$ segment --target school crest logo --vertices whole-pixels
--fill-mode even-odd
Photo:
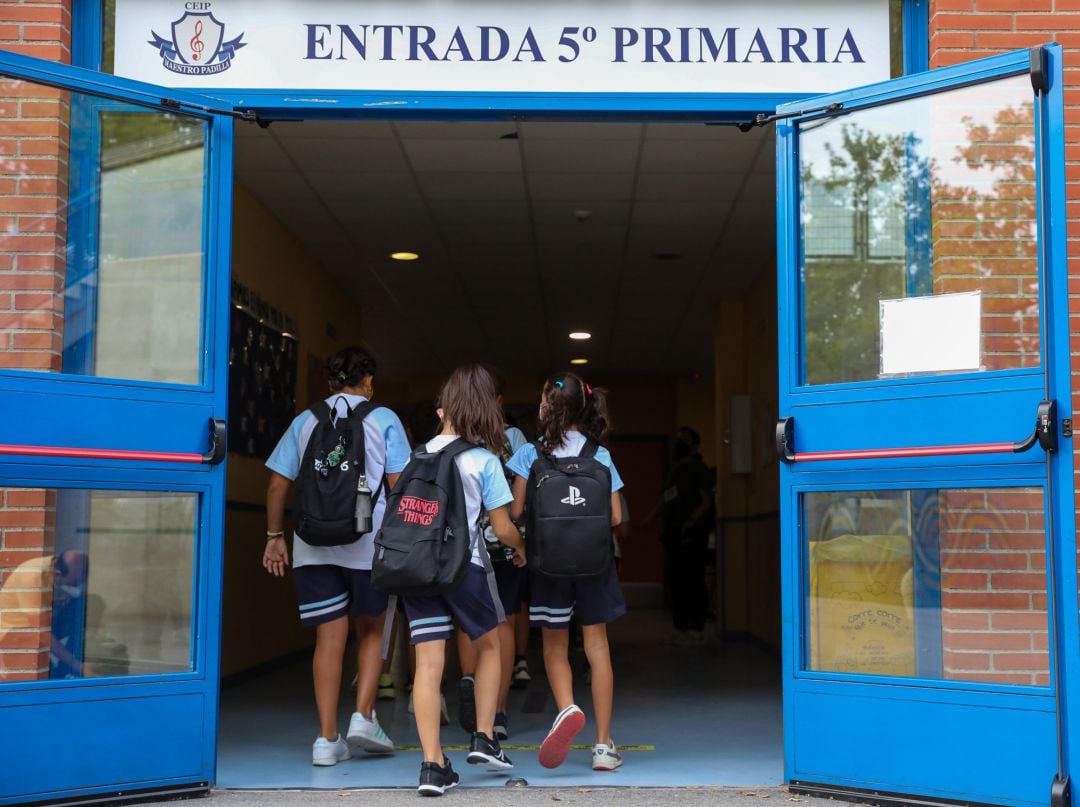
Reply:
[[[243,33],[226,41],[225,25],[215,18],[211,12],[187,12],[171,24],[171,38],[167,39],[152,30],[153,39],[147,43],[158,50],[165,68],[180,75],[215,75],[223,72],[230,67],[237,51],[248,43],[243,42]]]

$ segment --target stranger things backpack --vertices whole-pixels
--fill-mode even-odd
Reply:
[[[537,457],[530,470],[526,501],[529,562],[540,574],[555,578],[583,578],[594,577],[607,571],[613,561],[611,493],[611,470],[595,458],[598,446],[594,440],[587,439],[578,456],[558,458],[544,453],[542,443],[536,441]]]
[[[295,531],[305,543],[315,546],[337,546],[353,543],[363,536],[355,530],[358,489],[366,489],[374,504],[380,491],[366,479],[366,450],[363,421],[376,407],[371,401],[364,401],[335,418],[334,408],[321,401],[310,408],[317,421],[304,450],[296,482],[294,508]]]
[[[462,481],[455,460],[457,456],[478,446],[459,437],[438,452],[430,453],[423,448],[415,452],[389,496],[382,526],[375,539],[375,552],[372,570],[372,583],[377,589],[394,596],[423,596],[441,594],[454,590],[466,577],[472,556],[472,542]]]

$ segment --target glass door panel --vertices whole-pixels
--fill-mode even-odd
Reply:
[[[1039,291],[1036,221],[1034,101],[1029,77],[1021,75],[857,111],[811,124],[800,133],[799,163],[805,328],[803,383],[814,385],[944,373],[968,373],[1036,367],[1040,364]]]
[[[1046,556],[1045,497],[1040,487],[851,490],[806,493],[802,495],[804,572],[807,582],[805,669],[819,671],[1046,687],[1050,682]]]
[[[0,76],[0,139],[5,145],[0,161],[0,187],[8,187],[7,224],[0,249],[7,270],[0,284],[11,294],[9,311],[0,324],[0,367],[195,385],[201,384],[203,282],[207,120],[168,112],[127,107],[92,96]]]
[[[0,683],[148,675],[192,671],[192,625],[199,500],[196,494],[171,492],[82,490],[67,488],[0,488],[0,543],[6,550],[0,596]]]

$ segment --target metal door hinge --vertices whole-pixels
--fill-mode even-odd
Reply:
[[[1062,421],[1062,435],[1065,437],[1073,437],[1073,422],[1071,418],[1064,418]]]
[[[1030,49],[1030,78],[1033,89],[1036,94],[1046,93],[1050,87],[1048,51],[1044,46],[1037,46]]]
[[[1051,807],[1071,807],[1071,786],[1069,776],[1062,777],[1059,773],[1053,780],[1051,794]]]

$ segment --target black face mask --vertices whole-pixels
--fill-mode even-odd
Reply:
[[[674,451],[674,457],[678,462],[692,455],[692,447],[681,439],[675,442]]]

